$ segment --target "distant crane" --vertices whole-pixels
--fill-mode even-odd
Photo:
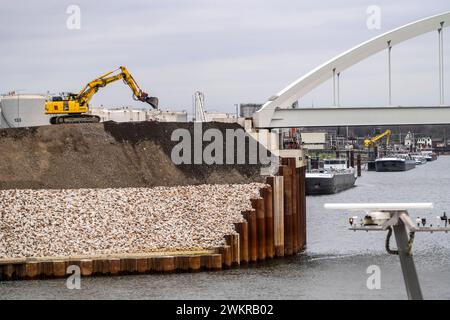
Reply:
[[[392,133],[390,129],[387,129],[386,131],[372,138],[368,138],[364,140],[364,146],[367,148],[369,148],[373,146],[376,146],[378,141],[385,137],[387,137],[386,140],[386,145],[389,145],[390,138],[391,134]]]
[[[387,130],[380,134],[379,134],[372,138],[368,138],[364,140],[364,145],[369,151],[369,158],[377,157],[378,155],[378,146],[377,142],[386,137],[386,150],[387,150],[390,140],[391,133],[392,133],[390,129],[387,129]],[[374,152],[372,155],[371,151],[371,147],[373,147]]]
[[[199,91],[196,91],[194,95],[194,121],[201,122],[206,122],[206,117],[204,108],[204,104],[205,98],[203,93]]]

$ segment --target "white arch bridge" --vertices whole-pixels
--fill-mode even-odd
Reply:
[[[254,127],[259,128],[305,127],[312,126],[347,126],[370,125],[395,125],[430,124],[439,124],[450,123],[450,106],[444,104],[443,31],[450,23],[450,11],[445,13],[429,17],[403,26],[383,34],[367,41],[337,56],[305,75],[282,90],[263,105],[261,109],[254,114]],[[438,32],[439,46],[439,105],[433,106],[414,106],[404,107],[391,105],[391,50],[394,45],[432,31]],[[389,73],[388,94],[389,105],[381,107],[339,107],[339,76],[342,71],[383,50],[388,50],[388,69]],[[296,102],[303,96],[330,78],[333,78],[333,97],[334,103],[333,107],[292,108],[292,104]]]

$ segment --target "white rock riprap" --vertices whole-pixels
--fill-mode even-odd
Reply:
[[[102,189],[28,190],[0,190],[0,258],[42,257],[131,253],[142,253],[163,250],[184,250],[216,247],[224,244],[224,235],[234,233],[234,223],[244,221],[240,211],[252,209],[250,199],[259,197],[259,190],[266,185],[259,183],[250,184],[185,186],[173,187]]]

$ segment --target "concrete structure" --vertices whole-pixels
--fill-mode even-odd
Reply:
[[[323,150],[327,141],[327,133],[323,132],[302,132],[301,135],[302,147],[309,150]]]
[[[445,107],[441,106],[427,107],[423,106],[413,107],[402,107],[397,107],[336,107],[285,109],[278,109],[272,114],[275,116],[265,123],[269,126],[263,128],[280,128],[303,127],[324,127],[329,126],[333,127],[340,126],[372,126],[409,125],[426,124],[430,125],[435,124],[446,124],[450,123],[450,106]],[[263,124],[256,121],[255,126],[259,129],[258,124]]]
[[[450,24],[450,11],[408,24],[376,37],[357,46],[337,56],[305,75],[282,90],[276,95],[270,98],[254,116],[254,125],[258,128],[295,127],[314,126],[370,125],[413,124],[441,124],[450,122],[450,106],[444,106],[443,61],[443,29]],[[391,65],[390,54],[392,46],[432,31],[436,31],[439,35],[439,107],[391,107]],[[388,60],[389,79],[388,88],[388,107],[374,108],[359,107],[351,108],[339,108],[339,78],[342,71],[371,56],[383,50],[388,50]],[[303,108],[291,109],[292,105],[306,94],[330,78],[333,78],[333,102],[334,108]]]
[[[46,97],[44,95],[24,94],[15,94],[11,94],[2,96],[0,102],[0,128],[28,127],[48,125],[50,120],[50,116],[44,114],[44,110]]]
[[[248,103],[246,104],[240,104],[240,112],[239,116],[245,118],[252,118],[255,112],[261,108],[262,106],[262,104],[254,104]]]

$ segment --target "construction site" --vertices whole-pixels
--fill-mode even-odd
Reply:
[[[261,175],[261,161],[251,162],[248,152],[243,163],[238,162],[238,154],[255,142],[258,146],[257,154],[271,153],[246,132],[244,141],[233,141],[231,164],[196,164],[194,151],[188,163],[174,164],[172,152],[178,143],[171,138],[176,129],[184,130],[194,137],[198,122],[130,121],[124,122],[106,121],[89,113],[87,108],[80,111],[80,95],[58,99],[31,95],[25,96],[10,95],[2,100],[2,116],[7,120],[11,106],[9,101],[14,100],[14,108],[21,108],[24,121],[49,121],[48,125],[31,125],[0,129],[0,280],[66,277],[68,266],[78,265],[82,276],[135,274],[139,273],[212,270],[235,267],[277,257],[290,256],[302,251],[306,243],[304,172],[300,157],[284,158],[276,167],[272,175]],[[225,136],[227,130],[245,132],[238,123],[201,122],[201,137],[209,130],[215,130]],[[57,111],[60,102],[62,109],[43,119],[43,105],[47,114],[54,103]],[[106,83],[98,81],[86,87],[95,91]],[[78,109],[69,114],[64,106],[72,104]],[[196,149],[196,140],[192,139],[188,148]],[[210,142],[202,141],[201,153]],[[27,107],[34,112],[27,113]],[[223,151],[227,142],[223,141]]]

